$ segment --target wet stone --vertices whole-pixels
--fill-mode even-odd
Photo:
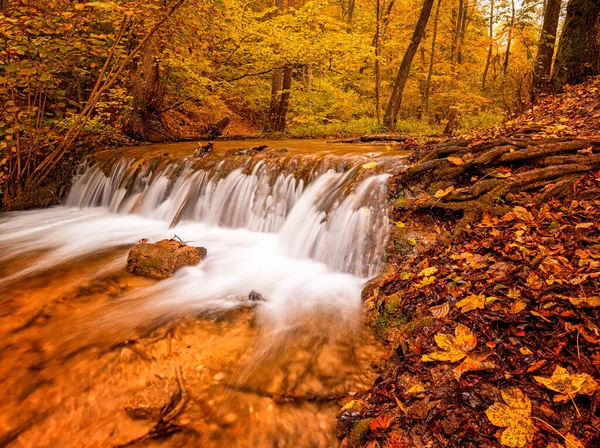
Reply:
[[[206,256],[207,252],[205,248],[190,246],[180,241],[172,239],[170,240],[165,239],[154,243],[143,242],[136,245],[130,250],[127,261],[127,270],[133,274],[156,279],[163,279],[172,276],[175,271],[184,266],[192,266],[196,265]]]
[[[164,380],[153,383],[129,398],[125,407],[126,413],[133,419],[142,419],[159,420],[173,399],[177,391],[177,387],[172,383]]]

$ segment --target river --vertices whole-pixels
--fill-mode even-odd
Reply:
[[[385,244],[388,230],[386,184],[390,173],[404,168],[407,154],[393,145],[327,144],[317,140],[217,142],[212,150],[196,151],[195,143],[126,148],[101,152],[77,171],[66,204],[49,209],[0,214],[0,446],[108,446],[309,447],[337,447],[335,411],[355,393],[368,388],[377,376],[377,365],[386,353],[362,323],[361,289],[385,264]],[[198,266],[181,269],[170,279],[159,281],[133,276],[124,270],[128,249],[142,239],[154,240],[176,238],[206,248],[209,254]],[[184,395],[184,406],[167,426],[155,422],[179,403]],[[266,299],[258,304],[247,300],[252,289]]]

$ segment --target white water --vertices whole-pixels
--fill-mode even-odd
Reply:
[[[159,282],[143,292],[148,302],[172,309],[207,311],[234,308],[252,289],[260,292],[267,300],[261,307],[280,325],[287,325],[298,312],[334,309],[340,319],[359,310],[361,288],[366,278],[376,275],[381,267],[387,230],[386,205],[386,175],[376,175],[368,178],[354,189],[351,184],[360,167],[344,173],[331,171],[313,176],[314,180],[306,185],[289,173],[274,175],[266,165],[259,163],[248,176],[238,169],[221,178],[207,171],[194,171],[184,164],[170,165],[161,173],[129,173],[130,162],[123,161],[114,166],[109,176],[95,168],[88,168],[76,179],[65,206],[43,210],[6,214],[0,220],[0,265],[33,252],[42,253],[35,262],[0,281],[0,286],[16,281],[26,281],[25,277],[111,249],[122,248],[119,256],[107,261],[106,270],[123,269],[127,249],[143,237],[152,241],[177,236],[190,244],[207,247],[208,256],[200,265],[181,269],[172,278]]]

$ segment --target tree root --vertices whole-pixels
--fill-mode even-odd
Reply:
[[[513,196],[521,192],[542,190],[534,202],[539,204],[556,197],[562,197],[571,191],[577,179],[590,170],[600,169],[600,154],[592,154],[593,148],[600,146],[600,142],[581,139],[554,139],[534,140],[529,138],[494,140],[476,144],[459,141],[436,146],[415,165],[410,167],[400,181],[405,187],[418,185],[422,188],[447,188],[449,180],[454,183],[455,191],[436,199],[434,190],[417,198],[397,200],[395,209],[419,211],[445,210],[462,214],[454,232],[456,236],[470,224],[479,219],[485,213],[500,216],[508,212],[511,208],[503,203],[507,200],[519,203]],[[449,161],[450,156],[461,159]],[[473,179],[474,183],[469,184],[468,179]],[[473,156],[465,157],[469,152]],[[496,177],[489,179],[490,174]]]

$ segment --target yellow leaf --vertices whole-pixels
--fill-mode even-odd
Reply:
[[[499,178],[506,178],[511,177],[512,174],[510,172],[492,171],[492,172],[488,174],[492,177]]]
[[[527,303],[523,300],[522,299],[518,299],[510,305],[509,312],[511,314],[517,314],[522,311],[527,307]]]
[[[451,163],[458,166],[458,165],[462,165],[464,162],[461,158],[452,156],[447,157],[447,159],[450,163]]]
[[[525,446],[534,439],[535,427],[530,417],[531,413],[531,402],[527,396],[517,387],[509,387],[500,392],[506,404],[502,403],[495,403],[486,410],[486,415],[492,424],[499,427],[507,427],[502,433],[500,442],[504,445],[509,447],[520,448]]]
[[[454,336],[438,333],[433,337],[436,343],[443,351],[434,352],[428,355],[423,355],[422,361],[426,362],[439,361],[457,362],[466,357],[468,352],[474,349],[477,344],[477,339],[475,335],[469,328],[462,324],[458,324]]]
[[[417,395],[425,392],[425,389],[423,385],[418,383],[410,387],[406,392],[408,394],[413,394]]]
[[[369,162],[362,165],[361,166],[362,168],[366,170],[367,169],[372,169],[376,167],[377,165],[377,163],[373,161],[374,162]]]
[[[526,356],[534,354],[533,353],[528,347],[523,347],[519,349],[520,353]]]
[[[598,384],[590,375],[585,373],[571,374],[563,367],[558,365],[550,378],[538,376],[533,377],[539,383],[551,390],[560,393],[554,397],[554,402],[561,402],[569,400],[579,394],[590,395],[598,389]]]
[[[421,288],[430,285],[435,281],[436,277],[434,276],[426,276],[428,277],[424,277],[420,282],[414,283],[414,286],[417,288]]]
[[[568,298],[569,302],[577,307],[587,306],[592,307],[599,307],[600,305],[600,297],[598,296],[591,296],[593,297],[588,297],[578,298],[570,297]]]
[[[451,186],[443,190],[441,189],[438,190],[434,195],[435,198],[439,199],[447,195],[453,191],[454,190],[454,186]]]
[[[426,277],[430,276],[435,275],[438,271],[437,267],[430,267],[424,269],[417,274],[419,278],[420,277]]]
[[[565,437],[565,444],[566,448],[585,448],[585,447],[581,441],[571,433],[568,433]]]
[[[456,307],[461,308],[462,314],[476,309],[484,309],[486,300],[484,295],[481,294],[477,295],[471,295],[463,299],[456,303]]]

